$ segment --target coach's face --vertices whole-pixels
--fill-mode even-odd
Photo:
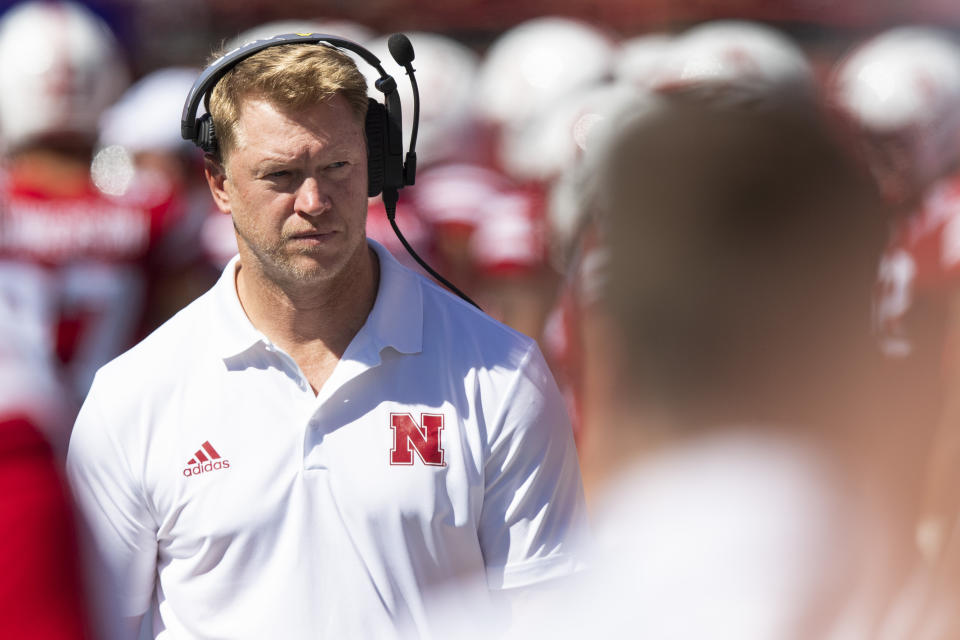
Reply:
[[[259,98],[250,98],[243,103],[237,125],[236,148],[229,153],[222,167],[208,165],[208,179],[219,208],[233,217],[242,266],[261,270],[264,276],[280,285],[310,283],[351,277],[369,257],[366,241],[367,185],[366,148],[364,130],[344,98],[338,95],[328,101],[299,111],[290,111]]]

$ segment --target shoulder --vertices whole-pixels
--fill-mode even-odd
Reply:
[[[505,441],[515,437],[522,437],[539,447],[545,447],[561,432],[570,432],[566,407],[551,371],[536,341],[495,319],[433,283],[427,282],[423,285],[424,333],[424,353],[429,361],[463,383],[468,395],[474,397],[485,416],[488,442]]]
[[[423,355],[457,368],[467,365],[482,367],[495,363],[502,364],[505,359],[517,365],[537,345],[532,339],[496,320],[427,277],[404,266],[382,246],[370,241],[380,260],[381,284],[373,314],[368,321],[375,332],[387,339],[410,348],[410,352],[422,350]]]
[[[535,340],[495,319],[483,311],[422,276],[422,281],[424,334],[427,345],[439,346],[437,339],[448,344],[449,355],[468,359],[485,368],[507,366],[517,369],[534,354],[539,354],[539,349]]]

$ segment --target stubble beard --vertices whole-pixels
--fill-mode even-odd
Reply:
[[[321,283],[334,280],[349,270],[349,265],[355,259],[353,253],[337,258],[322,257],[308,248],[292,249],[289,243],[293,235],[283,234],[279,240],[269,243],[255,237],[252,238],[241,232],[234,223],[235,230],[240,247],[253,256],[260,270],[267,279],[282,287]]]

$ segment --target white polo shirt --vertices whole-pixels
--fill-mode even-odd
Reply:
[[[444,629],[431,629],[431,591],[454,581],[464,589],[462,602],[445,594],[443,607],[462,606],[465,614],[478,611],[477,592],[523,586],[571,573],[581,565],[577,552],[586,523],[577,459],[563,403],[535,342],[495,321],[400,264],[373,241],[382,274],[374,308],[317,396],[293,360],[250,324],[239,302],[235,285],[236,257],[215,286],[141,343],[99,370],[73,431],[68,457],[68,473],[113,588],[105,596],[115,614],[136,617],[152,608],[156,638],[384,638],[411,624],[423,637],[444,636]]]

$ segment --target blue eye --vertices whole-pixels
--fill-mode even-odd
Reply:
[[[349,163],[345,161],[340,161],[332,163],[327,167],[333,169],[340,168],[345,166]]]

